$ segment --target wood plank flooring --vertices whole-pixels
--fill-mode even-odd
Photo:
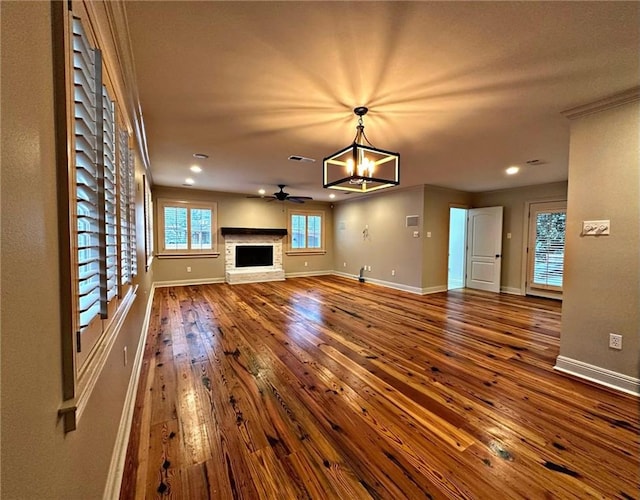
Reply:
[[[491,498],[639,498],[639,400],[557,373],[552,369],[559,349],[560,303],[552,301],[463,290],[419,296],[336,277],[296,278],[281,282],[229,286],[224,284],[163,288],[156,291],[120,498],[230,499]]]

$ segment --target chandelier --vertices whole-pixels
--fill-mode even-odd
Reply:
[[[399,184],[399,167],[400,157],[399,153],[395,153],[376,148],[370,143],[364,132],[363,117],[368,111],[368,107],[355,107],[354,114],[359,117],[354,140],[352,144],[323,159],[323,187],[325,188],[364,193],[395,186]]]

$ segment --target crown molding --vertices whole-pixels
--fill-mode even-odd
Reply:
[[[599,100],[563,111],[561,114],[571,120],[616,107],[640,100],[640,87],[635,87],[619,93],[614,94]]]

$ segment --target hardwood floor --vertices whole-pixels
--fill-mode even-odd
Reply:
[[[164,288],[156,291],[120,498],[232,499],[483,498],[639,498],[639,400],[556,373],[552,368],[559,349],[560,304],[553,301],[462,290],[425,296],[419,296],[336,277],[296,278],[281,282],[230,286],[225,284]]]

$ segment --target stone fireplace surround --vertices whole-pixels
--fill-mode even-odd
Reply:
[[[287,229],[265,228],[251,228],[221,227],[221,233],[225,240],[225,281],[230,284],[263,282],[270,281],[282,281],[286,278],[283,266],[283,238],[287,233]],[[237,268],[235,264],[236,247],[243,245],[258,245],[273,246],[273,266],[257,266]]]

